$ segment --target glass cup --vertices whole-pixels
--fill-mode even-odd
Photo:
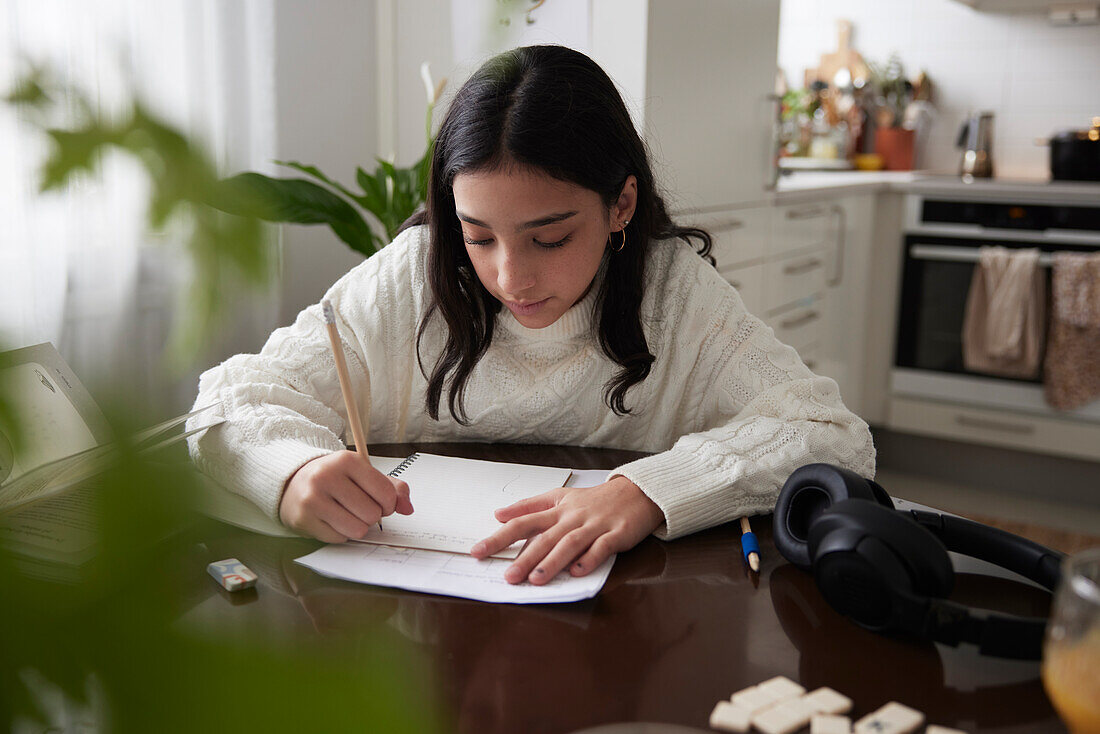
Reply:
[[[1094,548],[1069,557],[1064,561],[1062,579],[1055,593],[1051,619],[1048,625],[1042,660],[1042,677],[1046,691],[1058,713],[1072,734],[1100,734],[1100,548]]]

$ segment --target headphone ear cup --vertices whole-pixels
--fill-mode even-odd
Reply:
[[[834,505],[822,513],[810,530],[808,544],[816,579],[822,592],[834,607],[872,629],[903,629],[897,607],[903,602],[902,596],[945,597],[952,591],[954,574],[946,548],[933,534],[906,516],[873,503],[847,499]]]
[[[892,508],[893,504],[883,488],[851,471],[834,465],[819,463],[802,466],[793,472],[784,485],[779,495],[773,517],[773,539],[780,553],[791,563],[807,572],[812,568],[810,552],[807,543],[811,525],[828,508],[838,502],[851,498],[883,503]]]

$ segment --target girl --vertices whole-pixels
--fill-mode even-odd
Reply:
[[[380,442],[480,441],[605,446],[656,453],[611,471],[605,483],[590,489],[559,489],[497,511],[502,528],[470,549],[483,558],[522,538],[535,538],[505,573],[508,582],[546,583],[564,568],[579,577],[652,533],[669,540],[745,515],[770,511],[788,474],[808,462],[831,462],[873,476],[874,450],[867,425],[843,406],[834,380],[816,376],[758,319],[746,312],[737,293],[708,262],[709,234],[673,224],[655,185],[645,149],[612,82],[591,59],[566,47],[536,46],[506,52],[486,63],[457,93],[435,140],[426,210],[386,248],[345,275],[329,290],[363,412],[369,407],[369,440]],[[197,466],[292,528],[331,543],[362,537],[385,514],[413,512],[408,486],[377,471],[343,446],[347,419],[319,307],[305,309],[292,326],[275,331],[259,355],[238,355],[202,375],[196,406],[219,401],[226,422],[190,440]]]

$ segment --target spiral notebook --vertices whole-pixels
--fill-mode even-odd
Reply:
[[[494,511],[520,500],[564,486],[572,473],[569,469],[458,458],[424,453],[416,453],[402,460],[382,457],[370,457],[372,465],[391,476],[400,478],[409,484],[414,513],[408,516],[394,514],[384,517],[382,531],[374,527],[365,539],[356,542],[467,554],[472,546],[500,529],[501,525],[494,517]],[[515,559],[523,545],[518,542],[493,557]]]

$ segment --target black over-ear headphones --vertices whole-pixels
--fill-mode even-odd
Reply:
[[[983,560],[1018,574],[1052,591],[1060,578],[1062,554],[1015,535],[965,519],[916,510],[897,511],[883,487],[846,469],[824,464],[812,464],[796,469],[782,488],[774,514],[773,538],[781,554],[794,565],[813,574],[818,588],[832,607],[866,629],[878,632],[900,632],[955,646],[962,642],[977,644],[982,654],[1011,658],[1039,659],[1046,619],[977,611],[947,600],[955,580],[948,550]]]

